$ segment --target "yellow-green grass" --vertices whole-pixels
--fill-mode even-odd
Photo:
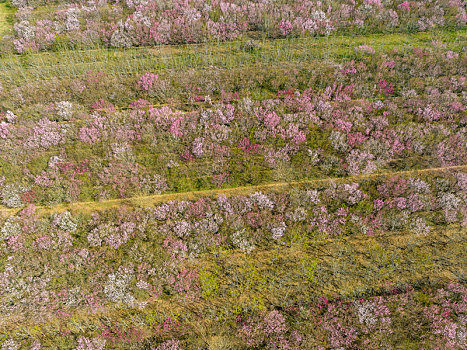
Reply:
[[[355,50],[359,45],[371,45],[377,53],[388,52],[392,50],[410,50],[416,47],[430,47],[433,40],[445,42],[448,49],[459,51],[467,44],[467,30],[426,32],[415,33],[377,34],[354,36],[343,36],[266,40],[258,41],[252,49],[245,41],[239,41],[190,45],[147,47],[124,49],[111,49],[105,48],[81,50],[73,50],[57,48],[57,52],[45,52],[23,55],[4,55],[0,60],[0,81],[17,85],[32,80],[55,79],[64,79],[76,77],[91,70],[105,72],[119,76],[136,75],[147,71],[201,69],[216,67],[229,69],[257,65],[263,66],[312,62],[318,60],[337,60],[344,61],[358,58],[367,54]]]
[[[15,10],[7,5],[6,1],[0,1],[0,37],[4,35],[12,26],[12,21],[11,16],[14,14]]]

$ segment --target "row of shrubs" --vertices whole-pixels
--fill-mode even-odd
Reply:
[[[303,1],[261,1],[239,0],[205,2],[199,0],[163,2],[152,0],[102,1],[56,1],[12,0],[12,5],[18,7],[14,32],[7,42],[16,52],[25,53],[65,47],[92,47],[98,45],[120,48],[151,45],[196,43],[211,40],[221,41],[239,39],[253,32],[273,38],[303,36],[330,35],[336,33],[357,33],[402,31],[409,32],[430,30],[440,28],[460,28],[466,25],[467,19],[465,4],[460,0],[405,1],[398,0],[330,1],[311,2]]]

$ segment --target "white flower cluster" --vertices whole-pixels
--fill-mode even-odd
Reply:
[[[411,226],[414,231],[417,235],[426,235],[431,231],[431,227],[428,225],[426,223],[424,219],[420,217],[418,217],[413,220],[412,221]]]
[[[183,220],[179,222],[173,227],[174,232],[179,238],[183,238],[189,236],[192,231],[192,225],[187,221]]]
[[[199,158],[200,157],[204,154],[204,138],[202,137],[197,137],[192,143],[192,152],[194,155],[194,156]]]
[[[104,243],[108,245],[114,249],[118,249],[121,245],[126,244],[131,237],[136,228],[135,224],[130,222],[126,222],[119,226],[115,226],[110,223],[101,224],[90,232],[87,237],[88,242],[92,246],[100,246]]]
[[[52,168],[58,163],[59,163],[63,162],[63,158],[62,158],[58,156],[53,156],[49,159],[48,163],[48,167],[51,168]]]
[[[106,343],[105,339],[99,339],[95,338],[91,339],[84,337],[79,337],[78,340],[78,346],[74,349],[77,350],[103,350],[105,347],[105,343]]]
[[[223,220],[222,216],[218,214],[213,214],[212,212],[208,212],[210,213],[207,213],[205,218],[200,219],[194,223],[193,228],[195,232],[195,233],[199,234],[208,233],[213,234],[219,231],[219,225],[221,225],[223,221]]]
[[[260,209],[273,209],[274,205],[274,203],[269,199],[267,195],[261,192],[257,192],[249,196],[258,207]]]
[[[69,211],[65,211],[56,217],[58,227],[62,230],[68,232],[72,232],[76,231],[78,225],[72,220],[72,216],[70,212]]]
[[[344,153],[348,151],[349,147],[347,143],[346,142],[346,138],[345,134],[339,131],[335,130],[333,130],[328,138],[331,142],[332,147],[338,152],[342,152]]]
[[[67,101],[62,101],[55,104],[55,107],[58,118],[59,116],[59,121],[69,121],[73,114],[73,105],[71,102]]]
[[[307,216],[307,211],[302,207],[297,207],[293,212],[289,212],[286,214],[287,218],[293,221],[294,222],[300,222],[305,220]]]
[[[133,278],[133,273],[130,269],[124,268],[119,268],[119,270],[115,273],[108,275],[108,279],[104,287],[104,293],[107,299],[115,303],[122,303],[132,308],[135,305],[136,301],[135,297],[129,293],[129,287],[130,283]]]
[[[245,229],[240,230],[242,231],[236,231],[232,236],[232,242],[234,245],[236,247],[247,253],[249,253],[255,248],[254,244],[247,239]]]
[[[134,163],[136,158],[136,157],[131,146],[127,143],[112,143],[111,145],[112,155],[115,159],[123,162]]]
[[[21,194],[28,191],[29,189],[20,185],[12,184],[8,184],[3,187],[1,194],[2,196],[2,203],[6,206],[10,208],[15,208],[22,207],[24,204],[21,199]]]
[[[343,184],[338,187],[338,189],[343,200],[347,202],[347,204],[352,205],[353,205],[359,202],[362,198],[362,192],[358,189],[359,185],[358,183],[353,183],[351,184]]]
[[[19,223],[14,221],[14,218],[8,218],[2,227],[0,231],[0,240],[5,240],[9,238],[10,237],[19,235],[22,231],[21,227]]]
[[[19,350],[19,346],[13,339],[9,339],[5,341],[2,344],[1,350]]]
[[[427,194],[431,192],[430,185],[426,182],[418,178],[410,178],[409,180],[409,184],[412,189],[417,193],[423,194]]]
[[[458,208],[461,203],[461,199],[459,198],[455,195],[451,193],[442,193],[438,195],[438,203],[442,209],[449,210],[455,210]]]
[[[133,41],[131,37],[126,31],[122,22],[121,20],[118,24],[119,28],[112,34],[110,42],[112,47],[121,48],[130,47],[133,45]]]
[[[19,22],[14,24],[14,29],[19,37],[25,40],[30,40],[34,38],[35,36],[35,31],[34,26],[31,25],[29,21],[24,20],[24,21]]]
[[[163,176],[156,174],[155,175],[151,177],[147,177],[142,180],[142,186],[146,193],[155,194],[160,194],[164,192],[168,191],[169,188],[167,184],[167,180]]]
[[[286,226],[285,222],[280,222],[279,225],[271,229],[272,234],[272,238],[276,240],[280,239],[285,233],[286,231]]]
[[[361,302],[359,301],[355,301],[354,304],[357,309],[357,315],[360,323],[370,326],[376,324],[377,320],[377,319],[374,313],[374,306],[370,303],[365,301]]]
[[[308,149],[308,154],[310,158],[310,163],[313,165],[315,165],[319,163],[320,157],[320,152],[319,154],[318,150]]]
[[[308,190],[307,189],[306,194],[308,198],[312,203],[312,204],[318,205],[321,201],[319,197],[319,192],[316,190]]]
[[[67,305],[69,307],[74,307],[78,306],[81,299],[81,289],[78,285],[78,287],[76,287],[69,289],[68,294],[67,300],[65,301],[65,305]]]
[[[17,119],[18,118],[12,111],[8,110],[7,110],[5,114],[6,119],[8,122],[9,123],[14,123]],[[0,89],[1,91],[1,87]]]
[[[144,290],[148,290],[150,288],[150,284],[147,282],[143,280],[138,280],[136,284],[136,287]]]
[[[126,4],[129,8],[133,8],[135,7],[147,5],[149,2],[149,0],[126,0]]]
[[[29,3],[32,1],[28,0],[11,0],[12,7],[13,6],[17,8],[20,8],[32,5],[32,4]]]
[[[80,13],[81,12],[79,8],[74,7],[67,10],[66,13],[65,30],[70,31],[75,30],[80,28],[80,22],[78,18],[78,17]]]

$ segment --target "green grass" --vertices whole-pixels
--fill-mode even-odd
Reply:
[[[361,36],[344,36],[266,40],[258,41],[253,49],[246,48],[244,41],[173,46],[145,47],[126,49],[113,49],[103,48],[83,50],[74,50],[64,49],[57,52],[46,52],[24,55],[5,54],[0,60],[0,81],[20,86],[24,81],[75,78],[90,70],[106,72],[116,76],[124,76],[140,74],[147,71],[203,69],[215,66],[221,68],[230,69],[248,66],[265,66],[297,63],[301,64],[321,60],[349,61],[366,55],[355,50],[360,45],[371,45],[377,53],[385,53],[395,49],[399,51],[411,50],[415,47],[430,47],[433,40],[444,41],[449,49],[460,51],[467,43],[467,29],[458,31],[444,31],[409,34],[376,34]]]
[[[12,20],[11,15],[13,15],[15,11],[12,7],[8,6],[7,1],[5,0],[0,0],[0,36],[3,36],[12,26]]]

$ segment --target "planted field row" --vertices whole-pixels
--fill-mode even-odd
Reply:
[[[3,50],[13,50],[20,53],[36,52],[42,50],[61,50],[65,47],[79,48],[100,45],[119,48],[138,46],[150,46],[162,44],[176,44],[231,40],[247,37],[267,37],[278,38],[302,36],[327,36],[337,33],[410,32],[444,28],[461,28],[466,25],[467,17],[465,6],[460,0],[408,1],[391,0],[387,1],[375,0],[334,2],[330,1],[311,2],[303,1],[257,1],[239,0],[206,2],[198,0],[163,2],[151,0],[105,1],[67,1],[11,0],[12,5],[18,7],[13,33],[5,41]]]
[[[167,48],[152,51],[144,49],[140,52],[131,50],[116,51],[100,50],[80,52],[43,53],[36,55],[4,57],[0,69],[2,107],[20,113],[19,109],[24,109],[24,113],[33,114],[34,110],[28,110],[36,105],[58,102],[60,98],[81,104],[88,108],[99,99],[104,99],[121,108],[142,97],[154,103],[184,103],[199,101],[208,96],[214,101],[228,98],[228,93],[236,93],[240,96],[250,95],[255,99],[274,96],[280,91],[289,89],[302,91],[308,88],[321,90],[334,85],[354,85],[353,94],[356,98],[367,98],[376,99],[381,91],[374,86],[382,80],[388,82],[387,93],[392,88],[392,95],[403,96],[408,93],[424,94],[432,88],[462,92],[466,63],[463,49],[467,43],[466,31],[457,32],[421,33],[414,35],[405,35],[361,37],[339,41],[334,38],[329,41],[319,40],[267,41],[259,44],[258,51],[241,48],[241,43],[222,44],[218,46],[207,45],[203,47]],[[190,59],[185,57],[203,57],[207,51],[209,56],[220,57],[220,61],[198,66],[190,66]],[[333,44],[341,51],[340,56],[330,56],[324,61],[312,58],[314,51],[332,50]],[[180,65],[168,65],[165,70],[156,63],[162,57],[179,58]],[[235,61],[236,57],[244,58],[244,65],[237,61],[227,70],[222,62],[225,53]],[[114,64],[137,70],[120,75]],[[255,56],[265,57],[265,65],[256,63]],[[303,55],[293,59],[294,51]],[[78,69],[74,63],[86,65]],[[76,74],[65,73],[77,69]],[[57,63],[63,59],[67,64]],[[149,80],[150,74],[157,76]],[[236,49],[240,54],[232,53]],[[54,69],[63,69],[60,73]],[[147,73],[146,79],[140,79]]]
[[[283,182],[275,182],[267,184],[259,185],[240,186],[220,189],[204,190],[185,192],[161,194],[148,196],[138,196],[121,199],[114,199],[98,201],[80,202],[65,203],[52,206],[34,206],[37,214],[41,215],[59,213],[66,211],[85,213],[89,213],[116,208],[121,205],[137,208],[149,207],[164,202],[176,200],[196,200],[206,196],[216,196],[223,195],[227,196],[238,195],[248,195],[256,192],[271,191],[287,191],[301,186],[310,185],[316,186],[326,184],[354,183],[369,180],[377,180],[385,178],[389,176],[409,176],[416,177],[426,174],[425,176],[436,176],[455,171],[462,173],[467,169],[467,165],[459,165],[436,168],[427,168],[416,170],[397,171],[382,173],[365,174],[353,176],[330,178],[324,178],[312,180],[306,180]],[[0,207],[0,212],[3,218],[15,215],[21,211],[21,208],[10,208]]]
[[[80,123],[60,123],[44,117],[36,122],[27,119],[2,123],[4,131],[0,142],[3,146],[2,159],[2,204],[9,207],[20,207],[30,203],[50,205],[73,201],[102,200],[174,192],[179,192],[270,183],[274,181],[295,181],[403,170],[414,165],[418,168],[463,165],[466,158],[465,131],[461,124],[466,121],[462,102],[456,115],[450,109],[454,104],[418,107],[414,116],[406,116],[407,108],[388,100],[376,102],[360,101],[324,102],[326,94],[307,93],[259,102],[246,99],[188,113],[173,111],[168,107],[154,108],[139,100],[131,109],[122,112],[110,111],[92,114]],[[56,105],[66,114],[67,104]],[[4,114],[6,118],[15,119],[11,112]],[[404,118],[404,127],[399,123]]]
[[[140,48],[113,50],[104,49],[86,50],[64,50],[57,52],[34,54],[23,56],[7,55],[2,58],[2,65],[0,69],[0,81],[10,84],[21,85],[32,80],[55,79],[70,79],[77,78],[91,70],[106,72],[112,75],[123,77],[130,75],[142,74],[147,71],[202,69],[213,67],[233,69],[255,65],[260,66],[282,63],[305,63],[310,61],[327,60],[348,61],[355,60],[359,61],[373,54],[389,54],[392,50],[402,51],[411,50],[416,46],[420,51],[441,44],[444,51],[462,52],[467,43],[465,29],[451,32],[447,31],[420,33],[321,38],[301,38],[282,40],[238,41],[226,43],[179,46],[173,47],[161,46],[157,48]]]

